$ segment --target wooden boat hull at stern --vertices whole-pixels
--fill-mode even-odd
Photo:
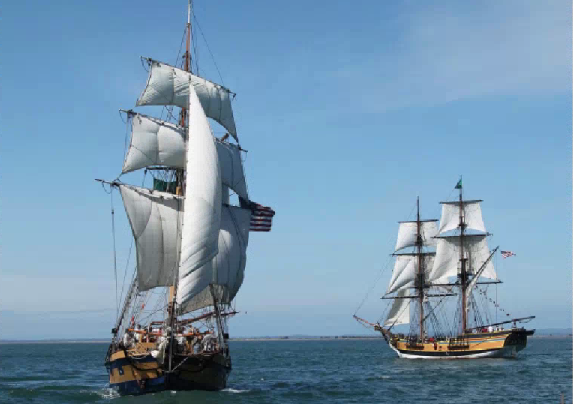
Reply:
[[[413,359],[467,359],[482,358],[505,357],[516,357],[518,352],[525,348],[527,343],[527,336],[533,334],[535,330],[515,329],[485,333],[465,334],[456,338],[452,338],[434,341],[420,342],[412,342],[408,340],[394,336],[388,339],[389,346],[402,358]]]
[[[170,374],[151,354],[135,355],[125,351],[118,351],[113,353],[106,364],[110,379],[110,387],[115,388],[120,395],[138,395],[168,390],[203,390],[214,391],[224,389],[231,369],[231,362],[229,358],[220,353],[206,353],[191,355],[174,355],[172,366],[174,370]]]

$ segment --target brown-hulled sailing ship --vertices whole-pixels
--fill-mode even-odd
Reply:
[[[106,190],[120,191],[136,245],[136,267],[112,332],[113,337],[105,359],[110,385],[123,394],[141,394],[164,390],[219,390],[224,388],[232,367],[228,341],[227,319],[235,314],[232,303],[243,282],[249,231],[270,231],[274,210],[252,202],[249,198],[242,160],[244,150],[240,147],[231,104],[234,94],[225,87],[194,74],[191,68],[191,4],[189,0],[186,30],[186,51],[179,68],[147,58],[142,59],[149,65],[149,75],[146,86],[135,106],[161,105],[173,122],[165,121],[130,110],[125,111],[132,131],[121,175],[144,169],[144,179],[141,187],[126,184],[119,179],[110,182],[100,180]],[[208,117],[224,128],[224,135],[218,138],[214,135]]]
[[[439,227],[435,219],[421,220],[418,198],[416,220],[399,223],[398,237],[394,252],[395,264],[386,294],[381,298],[393,300],[384,320],[373,323],[354,315],[357,321],[380,332],[389,345],[401,358],[448,359],[495,357],[515,357],[519,351],[526,347],[527,337],[533,334],[535,330],[528,330],[516,324],[532,320],[534,316],[496,321],[488,306],[494,305],[497,314],[499,306],[496,298],[492,300],[488,295],[488,287],[502,282],[497,277],[492,260],[499,247],[490,252],[487,242],[488,234],[483,223],[480,200],[463,200],[462,183],[461,178],[456,187],[459,191],[459,199],[442,203],[442,214]],[[393,327],[410,324],[409,332],[397,333]]]

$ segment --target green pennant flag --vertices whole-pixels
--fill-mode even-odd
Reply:
[[[455,189],[462,189],[462,180],[460,177],[460,179],[457,184],[456,183]]]

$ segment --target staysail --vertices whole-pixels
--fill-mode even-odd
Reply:
[[[149,76],[146,87],[137,101],[136,106],[151,105],[174,105],[186,109],[189,102],[190,86],[191,83],[199,100],[205,115],[219,123],[238,141],[237,133],[231,103],[232,93],[225,87],[185,71],[148,58],[150,65]]]
[[[167,193],[155,191],[137,187],[120,184],[119,187],[136,244],[137,258],[137,268],[138,290],[143,291],[160,286],[170,286],[174,284],[178,263],[180,249],[181,213],[183,206],[183,198]]]
[[[218,242],[218,254],[209,265],[190,274],[186,282],[194,286],[196,290],[203,288],[180,307],[180,312],[184,313],[213,305],[213,297],[210,289],[204,285],[213,285],[213,291],[218,302],[227,304],[232,301],[243,282],[246,259],[246,252],[248,241],[250,217],[250,210],[231,206],[223,206],[222,212],[221,225]],[[210,273],[207,268],[211,269]]]
[[[217,152],[214,139],[211,133],[207,119],[192,85],[188,83],[189,91],[189,128],[193,128],[192,135],[188,137],[188,145],[186,167],[187,184],[184,206],[183,225],[177,296],[177,301],[179,308],[210,285],[212,277],[212,260],[218,252],[218,240],[221,221],[222,195],[222,185]]]

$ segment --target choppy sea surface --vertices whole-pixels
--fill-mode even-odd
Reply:
[[[566,403],[571,403],[572,365],[572,341],[570,337],[530,338],[527,348],[515,359],[439,360],[414,360],[398,359],[383,340],[372,340],[258,341],[231,341],[233,368],[226,390],[218,392],[165,392],[136,397],[120,397],[107,386],[107,376],[103,361],[108,344],[0,344],[0,403],[109,403],[113,404],[136,403],[419,403],[559,403],[563,392]]]

